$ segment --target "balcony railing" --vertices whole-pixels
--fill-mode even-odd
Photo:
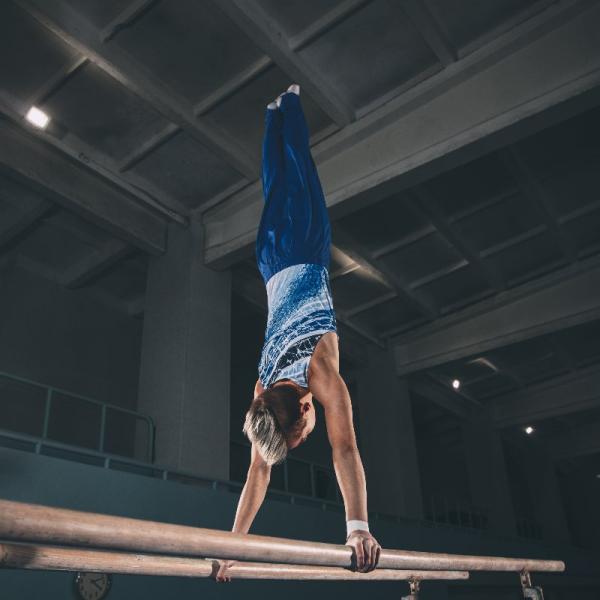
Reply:
[[[154,455],[154,425],[150,417],[138,412],[86,397],[75,393],[0,371],[0,428],[48,440],[116,455],[120,455],[152,462]]]
[[[333,468],[300,459],[288,457],[282,464],[274,466],[271,471],[270,488],[281,491],[333,502],[341,502],[342,499]],[[245,481],[249,464],[250,450],[250,443],[231,441],[230,446],[230,462],[231,466],[230,475],[232,480],[241,482]]]

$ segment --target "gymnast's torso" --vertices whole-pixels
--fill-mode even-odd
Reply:
[[[283,379],[289,379],[303,387],[308,388],[307,373],[311,357],[321,336],[328,332],[336,332],[336,322],[332,301],[327,268],[322,265],[309,263],[292,265],[278,272],[269,279],[266,285],[269,310],[264,344],[258,370],[261,383],[266,388]]]

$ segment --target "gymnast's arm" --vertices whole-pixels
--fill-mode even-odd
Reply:
[[[357,446],[352,417],[351,399],[345,383],[339,372],[339,357],[335,333],[323,337],[313,355],[309,368],[309,387],[314,396],[324,408],[327,432],[332,449],[332,456],[336,475],[344,501],[346,513],[346,520],[359,520],[368,522],[366,481],[363,466]],[[354,548],[356,555],[356,570],[365,572],[373,570],[378,564],[381,547],[372,535],[367,530],[355,530],[349,536],[346,543]]]
[[[271,467],[261,457],[254,444],[251,450],[251,459],[245,484],[239,499],[236,514],[232,531],[240,533],[248,533],[252,523],[258,511],[264,500],[270,479]],[[222,565],[215,579],[221,582],[230,580],[226,573],[226,569],[233,564],[234,561],[225,561]],[[262,391],[259,387],[258,381],[255,390],[255,396]]]

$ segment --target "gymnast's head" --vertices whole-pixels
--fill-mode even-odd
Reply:
[[[288,450],[295,448],[304,441],[313,430],[315,425],[315,411],[311,395],[298,386],[284,381],[280,381],[265,390],[254,398],[246,414],[243,430],[251,443],[256,445],[257,450],[265,462],[270,465],[278,464],[286,458]]]

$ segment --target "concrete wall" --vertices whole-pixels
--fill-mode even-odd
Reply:
[[[223,529],[231,528],[238,497],[236,493],[183,484],[91,466],[0,447],[0,498],[34,502],[111,514]],[[227,585],[218,585],[211,581],[131,576],[115,576],[109,598],[113,600],[140,598],[151,600],[162,598],[239,598],[241,593],[247,598],[275,599],[284,594],[290,599],[312,597],[319,598],[341,595],[349,600],[360,599],[368,592],[371,598],[398,598],[406,593],[406,587],[389,582],[358,585],[334,583],[233,582]],[[529,542],[486,536],[453,528],[424,527],[416,523],[401,523],[378,520],[372,523],[373,532],[385,547],[464,553],[561,557],[567,560],[571,577],[600,572],[599,564],[567,547],[551,548]],[[345,535],[343,513],[267,499],[256,519],[252,533],[343,543]],[[1,597],[29,600],[69,597],[73,576],[68,573],[38,573],[9,570],[0,572]],[[514,599],[519,593],[516,577],[478,576],[474,582],[487,588],[500,582],[511,586]],[[421,599],[448,598],[445,585],[425,585]],[[544,581],[548,591],[560,580],[556,578]],[[470,589],[464,584],[458,587],[449,586],[450,593]],[[475,597],[494,597],[483,594]]]
[[[430,514],[432,507],[432,497],[436,502],[444,498],[451,502],[459,501],[462,505],[467,506],[472,502],[469,493],[469,484],[467,468],[463,449],[461,445],[450,448],[437,440],[435,436],[417,437],[417,449],[422,490],[423,502],[426,514]],[[436,505],[436,512],[443,512],[444,506]]]
[[[94,299],[86,290],[68,290],[53,282],[16,267],[0,271],[0,370],[131,409],[136,407],[142,321],[124,315]]]

